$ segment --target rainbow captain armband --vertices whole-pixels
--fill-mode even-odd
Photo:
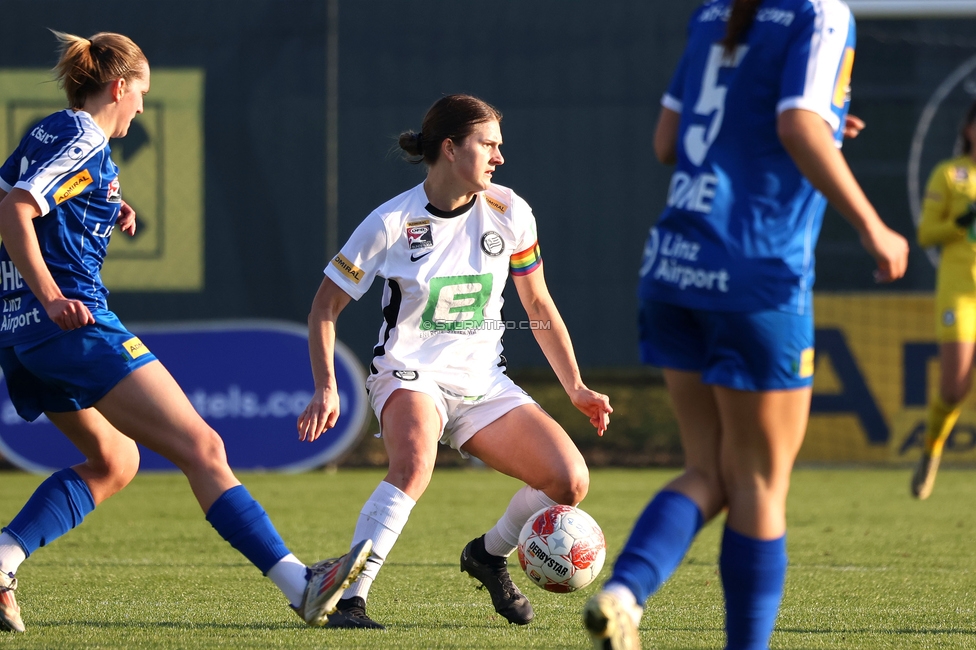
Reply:
[[[541,264],[541,254],[537,241],[524,251],[513,254],[510,260],[510,264],[511,274],[515,276],[522,276],[530,274],[538,268]]]

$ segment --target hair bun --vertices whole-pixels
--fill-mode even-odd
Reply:
[[[398,138],[398,145],[407,155],[419,162],[423,157],[423,132],[404,131]]]

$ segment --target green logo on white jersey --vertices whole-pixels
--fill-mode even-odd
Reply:
[[[445,277],[431,279],[429,297],[421,319],[421,329],[427,331],[435,330],[442,331],[460,331],[480,328],[484,321],[484,311],[491,294],[493,282],[493,274],[488,274]]]

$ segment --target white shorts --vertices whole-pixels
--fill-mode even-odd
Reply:
[[[367,378],[366,385],[371,405],[382,428],[382,410],[393,391],[404,389],[422,393],[431,397],[441,420],[440,442],[458,450],[464,458],[469,456],[459,449],[479,431],[515,408],[527,404],[537,403],[505,374],[499,372],[483,396],[462,396],[448,390],[421,371],[384,371]]]

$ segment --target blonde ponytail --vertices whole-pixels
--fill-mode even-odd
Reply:
[[[88,97],[101,91],[108,82],[121,78],[128,81],[134,78],[141,78],[140,64],[147,61],[141,49],[129,38],[120,34],[103,32],[86,39],[75,35],[51,30],[59,42],[59,61],[53,70],[60,87],[65,90],[71,108],[81,109]]]

